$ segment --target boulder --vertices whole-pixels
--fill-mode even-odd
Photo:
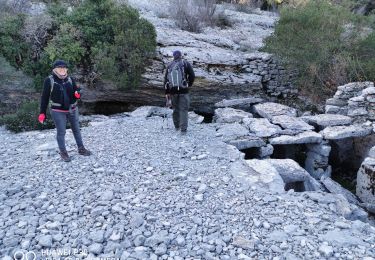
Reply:
[[[268,177],[274,181],[276,174],[281,176],[285,187],[289,184],[291,184],[299,182],[303,183],[303,190],[313,191],[321,189],[321,185],[315,180],[300,166],[294,161],[290,159],[265,159],[263,160],[254,159],[246,161],[248,165],[258,172],[265,176],[270,176]]]
[[[339,184],[333,180],[329,177],[324,177],[320,179],[325,188],[330,192],[336,194],[340,194],[344,196],[349,202],[354,204],[359,205],[359,202],[356,196],[352,193],[344,188]]]
[[[286,115],[294,117],[298,116],[297,115],[297,110],[295,109],[282,104],[270,102],[265,102],[267,103],[263,103],[255,105],[254,106],[254,112],[256,112],[259,116],[272,120],[273,117],[282,115]]]
[[[347,116],[336,114],[317,114],[319,115],[309,116],[305,116],[301,117],[301,119],[310,124],[314,126],[316,126],[322,129],[328,126],[347,125],[351,124],[352,120],[353,119]]]
[[[308,150],[309,151],[313,152],[322,156],[328,157],[331,151],[331,146],[330,146],[327,141],[326,143],[323,142],[319,144],[307,144],[306,146]]]
[[[189,119],[189,121],[194,123],[199,124],[203,123],[204,119],[204,117],[199,115],[194,112],[193,113],[192,111],[188,113]]]
[[[280,125],[283,129],[298,130],[305,131],[314,130],[314,127],[310,125],[304,121],[300,118],[290,116],[286,115],[281,115],[279,116],[274,116],[271,120],[273,124]]]
[[[273,146],[269,144],[268,144],[265,146],[260,147],[258,151],[256,152],[256,156],[259,158],[266,158],[272,155],[274,150]]]
[[[242,109],[247,110],[254,104],[260,103],[263,102],[263,99],[254,97],[246,97],[248,98],[231,99],[229,100],[225,99],[219,102],[215,103],[215,107],[220,108],[227,107],[238,108]]]
[[[364,125],[358,124],[354,125],[344,126],[333,126],[327,127],[319,133],[323,135],[324,139],[331,140],[337,140],[341,139],[348,138],[362,137],[370,135],[372,132],[372,128],[373,127]]]
[[[250,134],[248,129],[244,126],[238,123],[234,123],[232,124],[227,124],[219,125],[217,129],[217,136],[221,136],[223,139],[224,140],[228,140],[232,139],[236,137],[240,137],[247,136]]]
[[[245,118],[244,120],[243,118],[243,123],[250,131],[251,132],[260,137],[268,137],[275,136],[279,134],[280,134],[282,129],[280,127],[269,122],[269,120],[265,118]]]
[[[312,175],[315,179],[320,180],[322,176],[326,177],[330,177],[331,175],[331,170],[332,172],[331,166],[328,165],[328,156],[325,156],[312,151],[308,151],[310,152],[307,152],[307,156],[305,162],[305,169],[310,173],[311,177]]]
[[[249,136],[237,137],[233,139],[225,141],[227,143],[234,146],[238,149],[241,150],[245,150],[245,149],[262,147],[266,145],[266,143],[260,138],[254,135],[247,135]]]
[[[264,160],[253,159],[251,160],[246,160],[247,168],[250,168],[252,173],[251,175],[243,173],[245,171],[237,171],[239,170],[232,171],[232,175],[234,175],[247,182],[252,184],[261,183],[270,190],[277,193],[285,193],[285,185],[280,175],[274,167]]]
[[[270,164],[274,166],[281,176],[284,181],[284,183],[303,182],[305,187],[304,188],[305,191],[311,191],[322,190],[321,186],[315,179],[311,177],[309,173],[304,169],[296,162],[290,159],[266,159]]]
[[[215,110],[214,121],[218,123],[236,123],[234,122],[240,123],[246,118],[252,118],[253,116],[252,114],[244,111],[232,108],[219,108]]]
[[[235,124],[226,124],[219,126],[218,130],[217,131],[217,136],[220,137],[225,142],[236,147],[237,149],[242,150],[250,148],[259,147],[265,146],[266,144],[263,140],[255,135],[250,133],[244,126],[237,123],[233,123]]]
[[[368,153],[368,157],[370,157],[375,159],[375,146],[371,148]]]
[[[312,131],[308,131],[296,135],[294,136],[284,135],[277,137],[271,138],[270,140],[270,144],[275,145],[297,144],[299,144],[320,143],[323,139],[321,134]]]
[[[371,204],[374,205],[375,203],[375,159],[373,158],[367,157],[363,162],[357,174],[357,178],[356,195],[365,203]]]
[[[153,106],[142,106],[133,111],[130,115],[133,117],[149,117],[154,113],[155,113],[158,108],[159,107]]]

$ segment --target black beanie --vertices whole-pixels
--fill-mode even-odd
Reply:
[[[179,59],[183,56],[182,55],[181,51],[177,50],[173,52],[173,56],[175,60]]]
[[[60,67],[67,68],[67,63],[63,60],[56,60],[53,64],[53,69]]]

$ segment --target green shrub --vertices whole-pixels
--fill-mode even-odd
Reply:
[[[31,102],[29,103],[25,103],[15,114],[5,115],[0,118],[0,125],[4,125],[9,130],[17,133],[19,132],[37,130],[50,129],[54,128],[54,124],[49,115],[44,124],[40,124],[38,120],[39,112],[39,106],[38,102]]]
[[[114,10],[112,18],[113,22],[112,30],[109,35],[113,33],[114,37],[103,44],[98,44],[92,49],[93,63],[96,64],[98,72],[102,74],[103,78],[115,82],[121,89],[132,88],[138,86],[146,65],[148,59],[154,55],[156,43],[156,33],[154,27],[149,22],[142,18],[140,18],[138,13],[135,9],[127,7],[118,10]]]
[[[353,58],[353,62],[355,64],[351,67],[355,68],[351,70],[352,77],[356,77],[362,80],[371,81],[375,81],[375,32],[373,32],[363,40],[352,46],[352,49],[354,53]]]
[[[337,86],[348,82],[367,78],[370,74],[374,75],[374,71],[367,65],[363,55],[361,57],[360,53],[364,54],[369,50],[361,52],[360,46],[368,46],[371,50],[374,46],[366,41],[372,41],[368,39],[364,41],[362,36],[357,32],[366,25],[366,21],[354,15],[347,9],[324,0],[309,1],[306,5],[301,5],[295,8],[287,7],[281,9],[281,16],[273,34],[266,39],[264,49],[262,50],[273,53],[289,68],[294,69],[298,69],[299,73],[297,83],[303,92],[316,97],[319,99],[323,99],[330,95],[335,91]],[[367,73],[363,67],[365,67],[369,70]],[[354,48],[357,44],[358,48]]]
[[[111,0],[86,0],[64,19],[80,30],[80,45],[66,48],[68,50],[78,50],[79,53],[70,56],[80,55],[80,62],[75,62],[83,66],[84,70],[89,71],[88,75],[94,75],[113,82],[121,89],[133,88],[139,85],[142,73],[144,73],[147,62],[154,54],[156,46],[156,32],[152,24],[140,17],[137,10],[126,5],[119,5]],[[84,53],[79,46],[85,46]]]
[[[46,53],[49,58],[49,63],[51,63],[57,59],[62,59],[68,62],[69,65],[79,63],[83,57],[85,53],[85,49],[82,45],[82,38],[80,30],[79,30],[69,23],[65,23],[60,26],[59,30],[54,38],[50,40],[45,50]]]
[[[20,69],[26,60],[30,58],[29,55],[29,47],[22,37],[20,31],[21,33],[25,20],[25,16],[21,14],[15,15],[5,14],[0,17],[0,54],[6,58],[11,65],[19,69]]]
[[[25,31],[25,20],[23,15],[13,16],[5,15],[0,18],[0,53],[13,65],[34,77],[36,89],[40,90],[44,78],[50,73],[52,62],[56,59],[65,59],[70,65],[71,73],[78,68],[83,72],[83,80],[90,84],[101,78],[112,81],[120,88],[124,89],[138,86],[142,75],[149,59],[154,56],[156,45],[156,33],[154,27],[147,21],[141,18],[137,10],[126,5],[120,5],[114,0],[87,0],[83,1],[74,1],[75,5],[72,11],[68,12],[66,7],[58,1],[54,1],[47,10],[52,19],[50,26],[44,35],[44,39],[38,39],[39,45],[26,41],[21,32]],[[31,52],[36,45],[38,52]]]
[[[54,123],[51,117],[49,112],[47,112],[46,120],[45,120],[44,124],[40,124],[38,120],[39,112],[39,102],[35,101],[31,101],[22,105],[17,111],[16,113],[12,114],[8,114],[0,117],[0,125],[5,125],[6,129],[16,133],[37,130],[54,129],[55,127]],[[80,127],[86,127],[90,124],[88,120],[81,120],[80,123]],[[67,122],[67,129],[71,128],[69,122]]]

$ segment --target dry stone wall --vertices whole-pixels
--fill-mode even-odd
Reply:
[[[346,115],[352,117],[354,122],[375,121],[375,88],[373,82],[354,82],[339,87],[333,98],[327,100],[325,109],[326,113],[331,114],[337,114]]]

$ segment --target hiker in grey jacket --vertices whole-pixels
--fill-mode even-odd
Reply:
[[[165,92],[167,101],[171,100],[173,111],[173,122],[175,127],[177,131],[181,130],[182,135],[186,133],[188,125],[188,112],[190,104],[189,88],[194,84],[195,75],[193,69],[190,63],[182,58],[182,53],[178,50],[173,52],[174,59],[168,66],[165,75],[164,80]]]

